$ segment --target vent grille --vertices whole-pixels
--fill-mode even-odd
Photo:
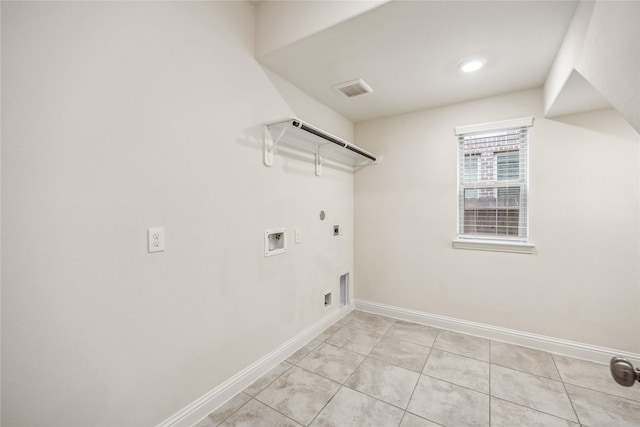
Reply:
[[[349,98],[358,96],[373,92],[372,88],[365,82],[361,79],[357,79],[351,81],[345,82],[334,86],[334,89],[346,97]]]

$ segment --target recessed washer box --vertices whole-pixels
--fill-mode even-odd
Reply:
[[[264,246],[265,257],[267,257],[287,252],[287,228],[275,228],[265,230],[265,241],[264,239],[265,247]]]

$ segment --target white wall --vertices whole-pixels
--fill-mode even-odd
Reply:
[[[390,0],[345,0],[328,2],[315,0],[299,1],[261,1],[256,6],[256,56],[260,57],[314,34],[368,11],[385,3]]]
[[[561,97],[564,88],[572,73],[580,55],[589,26],[589,22],[592,14],[595,1],[580,1],[577,6],[569,26],[550,70],[547,76],[544,87],[544,101],[545,113],[549,116],[554,116],[552,109]]]
[[[600,0],[595,3],[581,55],[576,67],[584,76],[629,122],[640,133],[640,1],[604,1]]]
[[[353,175],[328,167],[320,179],[304,156],[278,156],[272,169],[262,165],[262,123],[297,113],[278,92],[253,57],[254,8],[247,2],[40,2],[2,2],[2,425],[151,425],[160,422],[323,317],[323,290],[338,289],[338,274],[352,270]],[[284,255],[263,258],[263,229],[279,226],[302,229],[304,241]],[[163,253],[147,254],[146,229],[153,226],[166,226],[167,248]],[[323,118],[328,131],[347,137],[351,130],[342,118],[327,111]],[[334,239],[330,226],[342,223],[346,235]],[[328,213],[324,223],[317,216],[322,208]]]
[[[581,1],[576,11],[545,83],[545,116],[554,117],[566,114],[612,107],[616,109],[640,133],[640,3],[633,1],[599,1]]]
[[[556,120],[543,119],[543,90],[532,90],[356,124],[356,144],[384,157],[383,165],[363,169],[355,175],[355,248],[356,298],[471,321],[632,352],[640,351],[639,258],[640,221],[638,157],[640,137],[618,113],[608,110],[569,116]],[[536,117],[530,139],[530,208],[531,240],[537,251],[532,255],[452,249],[451,242],[456,237],[456,168],[457,140],[453,133],[454,126],[488,122],[526,116]]]
[[[263,70],[281,95],[295,112],[298,118],[305,120],[322,129],[332,129],[331,133],[348,141],[353,141],[354,135],[354,127],[353,123],[325,105],[320,103],[291,83],[282,77],[263,66]]]

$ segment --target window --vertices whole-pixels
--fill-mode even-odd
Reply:
[[[458,240],[468,239],[522,243],[528,243],[528,129],[533,123],[533,117],[486,124],[456,127],[459,147],[458,230]]]

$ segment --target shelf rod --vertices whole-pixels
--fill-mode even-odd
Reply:
[[[377,158],[362,150],[347,143],[338,140],[317,130],[306,125],[296,120],[292,121],[293,126],[306,131],[333,143],[349,150],[353,152],[369,159],[375,162]]]
[[[321,132],[302,123],[298,121],[294,120],[292,123],[293,126],[306,131],[326,140],[331,142],[344,148],[347,144],[332,137]]]
[[[348,145],[345,147],[349,150],[354,152],[375,162],[377,158],[367,153],[362,151],[355,147]]]

